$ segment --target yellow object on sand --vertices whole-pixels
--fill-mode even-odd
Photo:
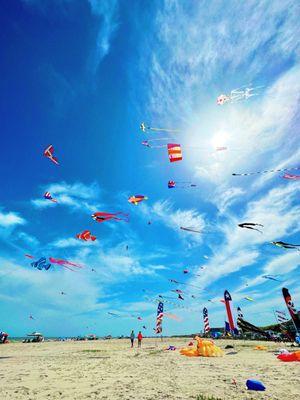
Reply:
[[[196,337],[197,343],[197,348],[185,348],[180,350],[180,354],[190,357],[204,356],[205,357],[219,357],[224,355],[224,353],[220,348],[216,346],[212,340],[204,339],[202,339],[198,337]]]
[[[254,350],[267,350],[267,347],[260,345],[259,345],[255,347]]]

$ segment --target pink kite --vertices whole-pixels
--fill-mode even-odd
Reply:
[[[282,178],[290,180],[298,180],[300,179],[300,175],[297,175],[285,173],[282,177]]]

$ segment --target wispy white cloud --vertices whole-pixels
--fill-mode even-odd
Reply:
[[[26,220],[17,213],[15,212],[9,212],[5,213],[4,211],[0,211],[0,227],[7,228],[13,228],[19,225],[23,225],[26,224]]]
[[[88,0],[93,14],[100,19],[99,29],[96,40],[96,47],[94,53],[93,67],[96,70],[98,66],[101,61],[108,53],[110,49],[111,43],[112,38],[118,27],[118,17],[119,7],[118,0]]]
[[[202,235],[197,233],[192,233],[185,231],[181,230],[180,227],[192,228],[200,231],[205,229],[206,225],[205,220],[205,216],[197,211],[196,209],[179,209],[175,207],[170,201],[166,200],[162,200],[155,202],[152,206],[144,205],[140,207],[144,214],[148,219],[150,214],[152,220],[157,220],[164,224],[165,226],[174,231],[183,238],[188,237],[191,242],[197,242],[201,241]]]

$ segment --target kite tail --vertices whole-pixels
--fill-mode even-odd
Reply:
[[[154,131],[155,131],[172,132],[170,133],[174,132],[178,132],[177,133],[181,132],[180,130],[172,129],[156,128],[148,127],[149,130]]]
[[[118,215],[123,216],[123,218],[120,218],[116,217],[117,220],[122,220],[126,222],[129,222],[129,215],[128,213],[118,212],[115,214]]]

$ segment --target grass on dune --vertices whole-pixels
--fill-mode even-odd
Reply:
[[[200,394],[200,395],[197,396],[196,400],[222,400],[222,399],[214,397],[215,396],[208,396]]]

